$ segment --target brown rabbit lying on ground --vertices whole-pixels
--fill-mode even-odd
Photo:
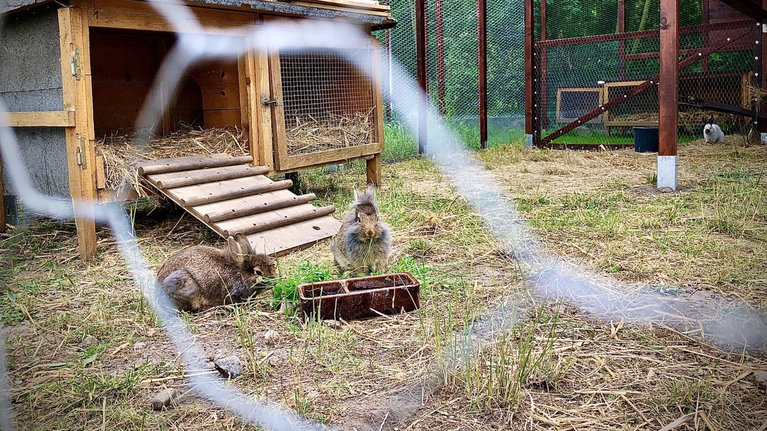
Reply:
[[[355,196],[355,202],[350,205],[353,210],[348,213],[339,231],[334,237],[330,245],[336,264],[343,270],[358,273],[382,271],[386,269],[391,251],[392,234],[389,226],[381,220],[378,205],[375,199],[375,189],[373,185],[368,185],[366,191],[360,191],[354,188]]]
[[[245,301],[253,294],[269,288],[263,281],[263,277],[272,277],[276,275],[276,266],[273,258],[262,254],[254,254],[251,245],[245,236],[239,233],[234,236],[228,237],[226,246],[222,249],[205,246],[195,246],[184,249],[171,256],[158,270],[157,279],[160,286],[173,300],[179,310],[188,311],[198,311],[220,305]]]

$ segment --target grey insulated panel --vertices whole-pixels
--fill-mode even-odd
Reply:
[[[63,109],[63,99],[61,75],[59,37],[57,7],[46,6],[37,9],[6,17],[0,33],[0,95],[8,110],[13,112],[36,111],[57,111]]]
[[[65,198],[69,197],[69,186],[66,149],[65,130],[61,128],[16,128],[15,131],[23,160],[31,180],[32,186],[38,191],[47,195]],[[18,189],[15,184],[11,183],[7,175],[7,169],[4,169],[4,186],[14,195],[18,194]]]

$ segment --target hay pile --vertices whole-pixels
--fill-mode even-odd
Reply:
[[[707,119],[712,116],[717,124],[734,124],[738,116],[730,114],[724,114],[719,112],[704,110],[686,110],[678,112],[678,124],[681,126],[694,126],[703,124],[703,118]],[[656,110],[656,112],[646,112],[615,116],[610,116],[610,121],[635,122],[658,122],[659,114]]]
[[[249,155],[247,136],[240,129],[201,129],[185,128],[168,136],[156,137],[150,139],[147,145],[139,145],[134,142],[135,135],[121,136],[110,136],[96,142],[95,147],[97,155],[103,156],[105,164],[106,187],[111,190],[116,190],[124,184],[128,184],[142,196],[135,163],[142,161],[184,156],[226,153],[235,156]]]
[[[288,155],[304,154],[362,145],[371,143],[372,121],[373,108],[365,112],[359,112],[342,115],[331,113],[325,114],[319,118],[310,115],[286,117],[286,136]]]

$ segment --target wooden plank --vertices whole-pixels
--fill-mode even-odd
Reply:
[[[380,11],[366,10],[342,6],[326,5],[320,5],[312,3],[308,1],[292,1],[293,4],[300,6],[319,8],[334,10],[345,12],[357,13],[375,16],[386,17],[390,17],[391,13],[387,11]]]
[[[240,123],[241,127],[249,137],[250,131],[250,106],[248,102],[247,83],[247,71],[246,69],[247,55],[238,57],[237,66],[238,84],[240,119]],[[250,155],[254,155],[254,159],[257,159],[251,150]],[[248,138],[249,144],[251,143],[250,137]]]
[[[286,189],[292,187],[292,181],[286,180],[274,182],[263,176],[258,176],[224,181],[193,186],[189,186],[170,190],[169,192],[176,196],[180,203],[184,206],[196,206],[208,203],[218,202],[239,197],[263,193],[276,190]]]
[[[19,112],[11,112],[7,113],[9,127],[67,127],[65,128],[75,127],[75,115],[74,111],[68,110],[60,111],[41,111]]]
[[[524,12],[525,40],[524,44],[525,62],[525,134],[534,136],[535,130],[534,114],[535,116],[534,105],[536,100],[533,89],[534,69],[534,4],[533,0],[524,0]]]
[[[318,7],[322,5],[329,6],[335,6],[358,9],[362,9],[368,11],[388,11],[392,8],[388,5],[377,3],[372,3],[360,2],[349,0],[301,0],[305,3],[308,3],[314,7]],[[288,0],[292,3],[297,3],[296,1]]]
[[[665,96],[659,99],[659,156],[677,156],[678,109],[679,53],[679,0],[660,0],[660,68],[658,88],[658,93]]]
[[[375,133],[371,142],[377,142],[385,145],[384,120],[384,110],[382,94],[382,74],[381,59],[382,51],[379,43],[376,39],[371,38],[372,51],[371,71],[373,99],[375,108],[374,114],[374,129]]]
[[[4,200],[4,191],[3,174],[3,170],[2,153],[0,153],[0,233],[6,233],[6,214]]]
[[[101,190],[106,188],[106,179],[105,164],[105,160],[103,156],[98,156],[95,158],[96,162],[96,187],[97,191]]]
[[[277,159],[277,164],[280,170],[286,170],[318,166],[334,163],[343,163],[364,157],[382,153],[384,148],[382,143],[373,143],[364,145],[336,149],[306,154],[301,154],[287,157],[283,159]]]
[[[297,196],[286,190],[279,190],[274,192],[270,192],[199,206],[194,209],[202,214],[206,223],[216,223],[228,220],[271,211],[298,205],[310,203],[316,199],[315,194],[309,194]]]
[[[74,212],[78,238],[78,247],[81,258],[89,259],[96,254],[96,241],[93,205],[97,198],[95,183],[95,152],[89,136],[88,102],[90,89],[84,75],[83,64],[84,53],[89,49],[88,33],[83,31],[84,23],[82,10],[74,8],[62,8],[58,10],[63,102],[65,111],[73,111],[80,114],[75,116],[75,128],[65,128],[70,195],[77,204]],[[73,76],[71,64],[73,60],[81,66]]]
[[[230,109],[228,110],[204,110],[203,112],[205,128],[214,128],[237,127],[241,127],[241,113],[239,109]]]
[[[300,204],[302,205],[293,206],[267,212],[250,215],[217,223],[218,228],[223,232],[224,236],[230,236],[240,232],[247,235],[274,229],[296,223],[329,215],[335,212],[335,207],[331,205],[324,207],[315,207],[310,204]]]
[[[281,256],[297,250],[310,247],[315,243],[331,237],[337,233],[341,225],[339,221],[330,216],[326,216],[267,231],[249,235],[247,237],[253,248],[256,253],[272,254],[277,256]]]
[[[428,109],[427,66],[427,53],[426,4],[426,0],[415,0],[415,9],[416,51],[416,62],[417,80],[419,91],[417,96],[418,110],[418,136],[419,154],[425,153],[427,149]]]
[[[267,100],[272,109],[272,131],[274,139],[274,157],[276,170],[286,170],[291,168],[282,165],[288,157],[284,114],[283,95],[279,52],[272,50],[268,53],[269,59],[269,72],[271,92],[271,96]]]
[[[268,172],[268,168],[264,167],[252,167],[245,165],[236,165],[212,168],[208,168],[151,175],[146,177],[159,187],[168,189],[219,181],[253,176],[262,175]]]
[[[189,32],[192,27],[185,27],[177,29],[171,24],[165,21],[160,15],[152,14],[134,14],[104,10],[98,10],[98,13],[88,13],[88,27],[99,28],[163,32]],[[220,21],[204,21],[204,32],[208,34],[212,34],[247,37],[249,29],[244,28],[242,23],[238,22]]]
[[[192,156],[164,159],[159,159],[150,161],[140,162],[137,167],[139,174],[146,175],[184,171],[196,169],[220,167],[237,165],[252,162],[252,157],[248,156],[232,157],[226,154],[221,154],[210,156]]]

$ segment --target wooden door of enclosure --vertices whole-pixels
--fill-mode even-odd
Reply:
[[[356,159],[373,157],[383,152],[383,122],[380,68],[380,46],[373,37],[362,40],[350,41],[337,49],[284,50],[270,52],[269,59],[272,99],[263,102],[272,106],[274,142],[274,161],[276,171],[286,171],[349,161]]]

